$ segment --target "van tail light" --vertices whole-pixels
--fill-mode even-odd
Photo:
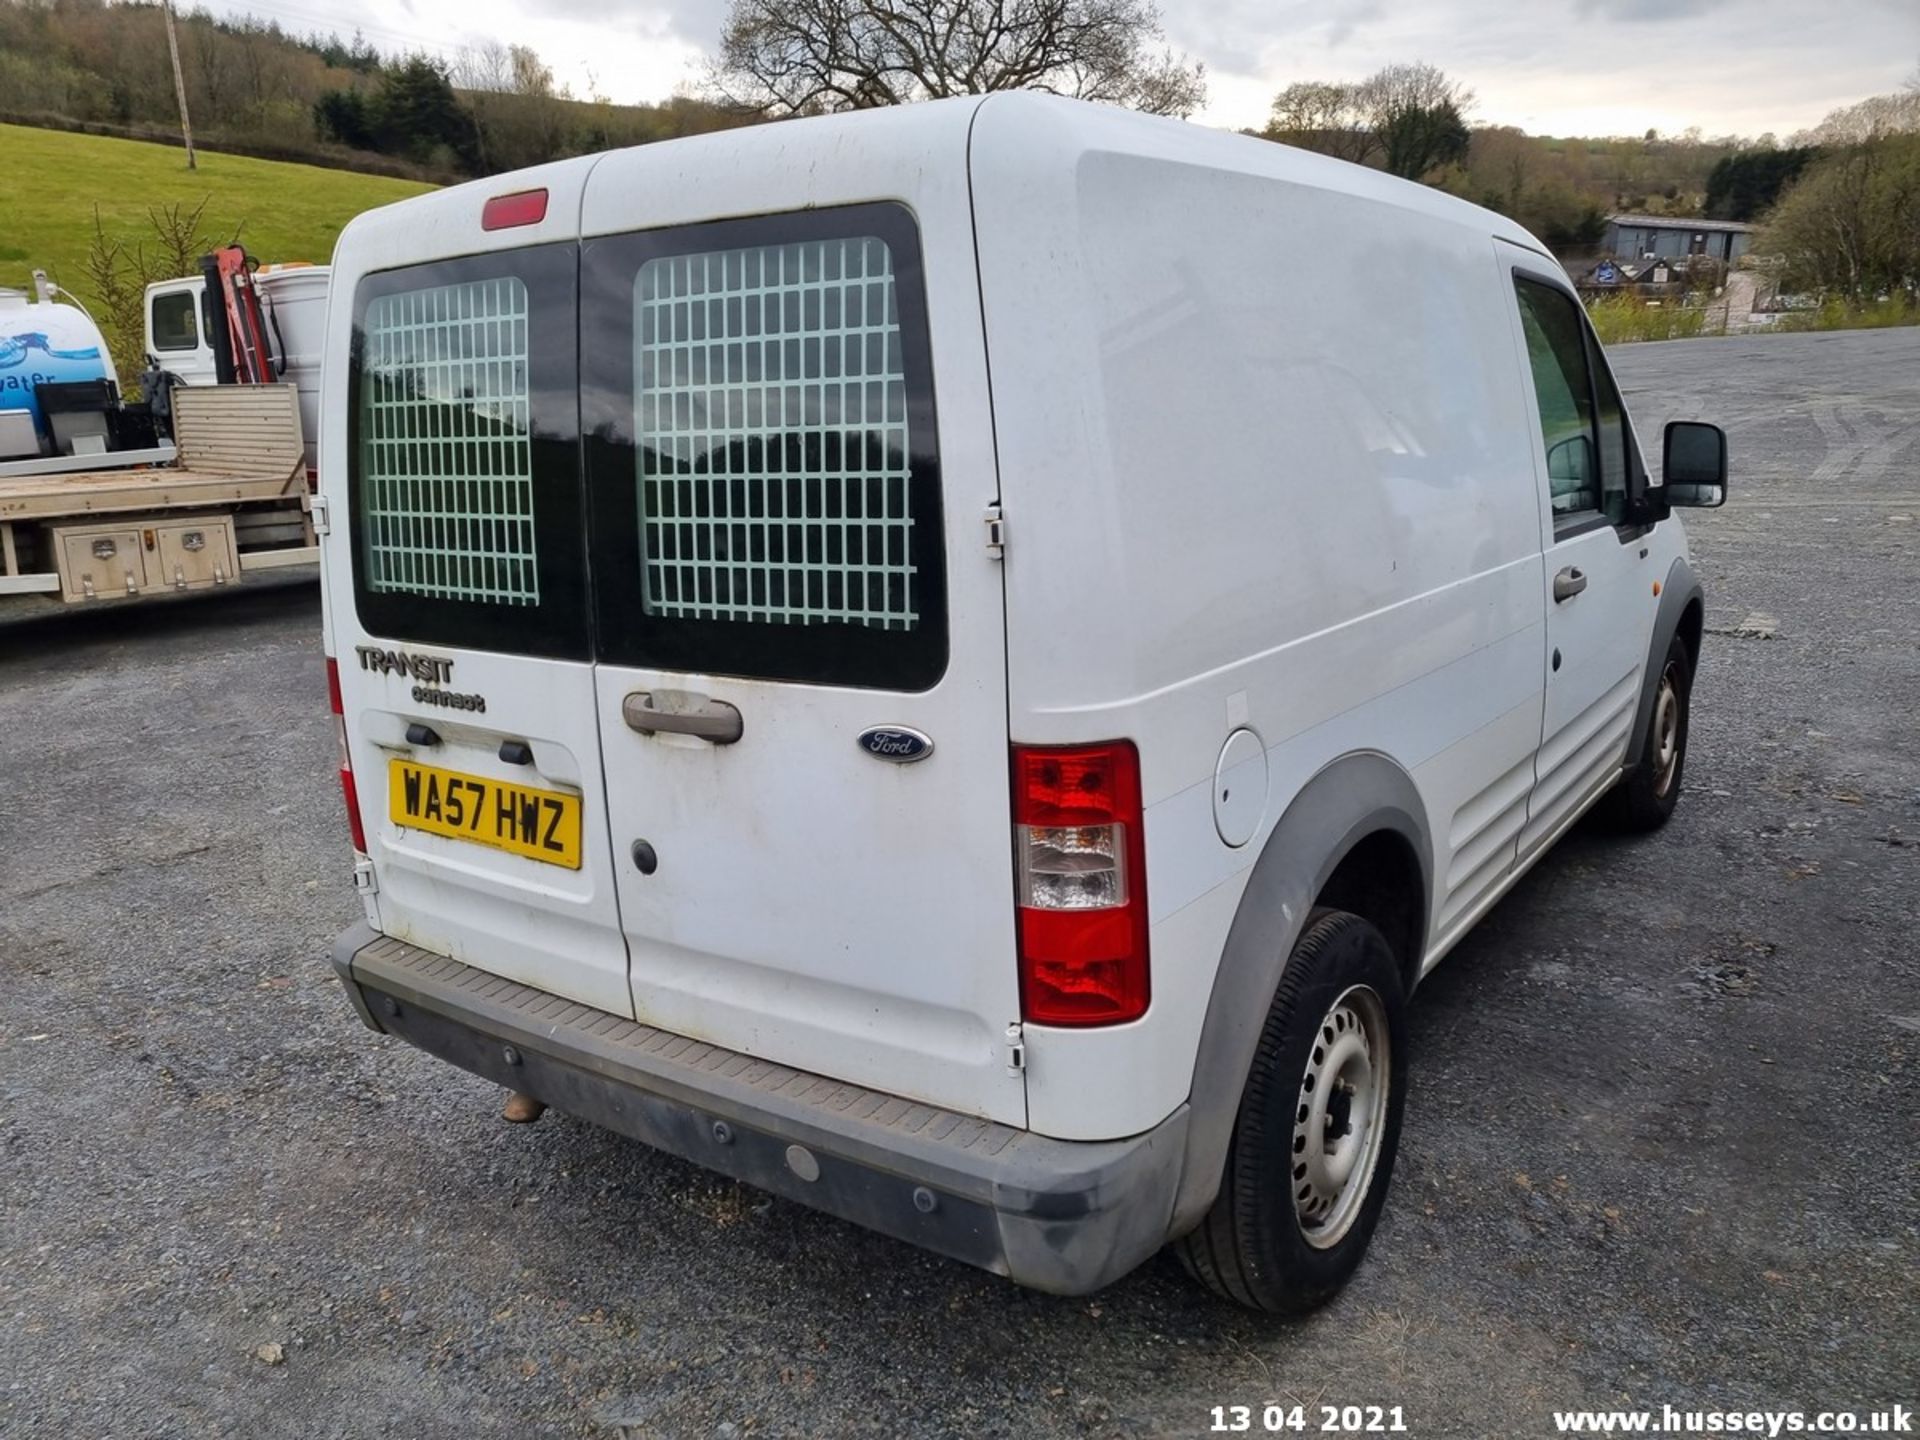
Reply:
[[[1013,747],[1016,894],[1023,1019],[1047,1025],[1090,1026],[1123,1023],[1144,1015],[1150,998],[1143,813],[1138,752],[1132,741],[1118,741],[1081,747]]]
[[[355,850],[365,855],[368,851],[349,754],[337,662],[330,655],[326,661],[326,667],[330,707],[334,719],[338,751],[338,766],[352,842]]]

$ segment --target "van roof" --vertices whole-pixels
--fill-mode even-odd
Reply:
[[[1020,106],[1014,122],[1051,142],[1044,147],[1052,163],[1064,160],[1073,165],[1093,154],[1122,154],[1283,181],[1306,189],[1354,196],[1395,208],[1416,212],[1546,253],[1543,245],[1523,228],[1499,214],[1429,186],[1346,161],[1257,137],[1109,106],[1031,92],[1003,92],[980,102],[997,108]]]
[[[1014,91],[788,120],[659,142],[635,149],[666,150],[694,165],[768,162],[774,151],[782,168],[803,169],[832,155],[844,162],[846,150],[897,145],[923,155],[965,153],[966,137],[981,107],[1015,111],[1010,118],[1038,140],[1029,163],[1071,170],[1095,154],[1121,154],[1278,180],[1310,190],[1349,195],[1448,222],[1546,254],[1546,248],[1523,228],[1499,214],[1428,186],[1284,144],[1187,122],[1036,92]],[[587,155],[465,183],[362,213],[343,230],[340,245],[408,234],[415,246],[442,221],[467,229],[485,197],[544,184],[576,198],[602,155]]]

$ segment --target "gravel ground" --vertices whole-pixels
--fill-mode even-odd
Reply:
[[[1370,1260],[1345,1296],[1306,1323],[1278,1324],[1212,1304],[1164,1257],[1092,1301],[1046,1298],[734,1185],[556,1114],[533,1128],[501,1125],[494,1089],[359,1027],[322,957],[353,918],[311,584],[0,628],[0,1194],[0,1432],[44,1437],[1202,1435],[1216,1403],[1399,1403],[1415,1435],[1547,1435],[1556,1405],[1854,1408],[1920,1400],[1920,761],[1914,741],[1920,706],[1920,330],[1664,343],[1617,352],[1644,434],[1676,415],[1719,419],[1734,437],[1735,502],[1690,523],[1711,609],[1683,805],[1662,834],[1637,843],[1577,832],[1422,987],[1412,1012],[1413,1085],[1396,1184]]]

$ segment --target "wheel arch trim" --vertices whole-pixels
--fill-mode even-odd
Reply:
[[[1379,751],[1347,753],[1325,766],[1296,794],[1264,842],[1234,916],[1215,975],[1194,1064],[1186,1149],[1170,1233],[1177,1236],[1201,1219],[1217,1193],[1240,1099],[1285,962],[1303,931],[1314,900],[1349,853],[1365,838],[1385,830],[1404,838],[1420,865],[1422,891],[1417,909],[1429,929],[1434,866],[1430,827],[1417,788],[1407,770]],[[1421,957],[1401,957],[1411,986]]]
[[[1629,769],[1636,763],[1644,748],[1651,721],[1658,680],[1674,637],[1679,633],[1689,609],[1697,610],[1698,618],[1690,628],[1699,636],[1704,620],[1704,591],[1685,556],[1678,556],[1673,561],[1661,589],[1659,606],[1655,616],[1634,724],[1625,753]]]

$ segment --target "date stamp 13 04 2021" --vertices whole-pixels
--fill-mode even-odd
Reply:
[[[1409,1429],[1403,1407],[1374,1405],[1286,1404],[1275,1402],[1262,1405],[1232,1404],[1211,1406],[1207,1434],[1405,1434]]]

